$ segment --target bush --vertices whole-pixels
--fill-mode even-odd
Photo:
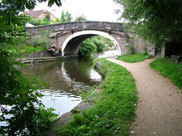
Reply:
[[[43,109],[45,108],[38,98],[42,97],[42,96],[38,91],[41,87],[42,86],[39,80],[37,79],[28,79],[22,76],[22,75],[16,68],[15,70],[15,66],[21,66],[22,64],[17,62],[17,56],[20,56],[21,53],[17,52],[19,51],[9,50],[7,46],[3,48],[1,44],[0,49],[0,58],[1,56],[0,63],[0,84],[1,82],[0,91],[1,89],[0,98],[0,122],[5,122],[8,124],[0,127],[0,134],[3,135],[7,135],[12,136],[16,135],[33,136],[38,136],[42,135],[42,131],[46,130],[49,126],[52,121],[56,119],[56,114],[52,113],[52,109]]]
[[[30,16],[30,18],[28,22],[28,23],[32,24],[36,26],[45,25],[51,24],[50,17],[47,12],[46,15],[44,19],[35,18],[31,18]]]
[[[92,53],[95,53],[96,51],[96,47],[94,43],[89,39],[86,39],[80,46],[78,54],[80,57],[90,57]]]
[[[96,47],[97,51],[97,52],[101,52],[105,51],[106,47],[105,43],[104,43],[103,39],[102,39],[99,37],[95,37],[91,39],[94,44],[95,44],[97,48]]]
[[[43,30],[42,32],[41,30],[40,36],[33,37],[32,40],[32,45],[36,47],[41,46],[45,47],[51,44],[51,41],[49,39],[50,35],[50,31],[47,31]]]
[[[131,44],[126,46],[128,50],[128,54],[135,54],[135,50],[133,45]]]

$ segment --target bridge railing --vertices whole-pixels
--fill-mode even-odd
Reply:
[[[46,30],[50,31],[51,32],[56,32],[67,31],[71,31],[88,30],[96,30],[109,31],[124,32],[122,23],[108,22],[91,21],[86,21],[88,22],[72,22],[68,23],[54,24],[41,26],[33,27],[26,27],[26,29],[25,31],[30,35],[39,35],[41,31]]]

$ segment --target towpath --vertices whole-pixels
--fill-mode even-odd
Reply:
[[[136,111],[136,117],[135,121],[132,126],[130,131],[132,136],[182,136],[182,90],[179,90],[175,85],[170,82],[170,80],[162,76],[157,72],[153,70],[149,67],[149,63],[153,61],[153,59],[149,59],[142,62],[134,63],[128,63],[111,58],[107,59],[124,67],[131,73],[135,80],[139,98],[139,100]]]

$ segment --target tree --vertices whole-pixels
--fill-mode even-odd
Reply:
[[[60,21],[61,23],[70,22],[72,21],[72,17],[70,13],[68,11],[64,12],[66,11],[62,11]]]
[[[31,80],[24,77],[21,74],[16,68],[15,70],[15,65],[21,66],[21,64],[17,62],[17,58],[19,58],[22,53],[22,49],[14,45],[20,44],[25,35],[24,30],[25,30],[24,26],[27,21],[27,17],[25,16],[19,15],[19,13],[24,11],[26,7],[28,9],[33,9],[37,1],[42,2],[47,0],[4,0],[3,0],[0,3],[0,47],[0,91],[0,122],[6,121],[7,125],[3,126],[0,126],[0,134],[3,135],[16,136],[14,135],[33,136],[37,136],[41,135],[43,130],[48,127],[47,124],[51,122],[54,117],[50,110],[45,110],[43,105],[38,98],[42,95],[36,90],[40,87],[37,80]],[[48,0],[49,7],[55,3],[60,6],[62,2],[59,0]],[[6,117],[9,116],[9,118]]]
[[[134,32],[144,39],[148,40],[159,45],[161,45],[165,43],[172,43],[170,42],[177,43],[182,43],[182,14],[182,4],[181,0],[113,0],[116,2],[120,4],[124,7],[124,11],[122,15],[129,23],[127,24],[133,29],[133,33]]]
[[[93,43],[95,44],[97,52],[100,53],[101,53],[109,48],[107,46],[108,41],[106,41],[106,38],[99,36],[95,36],[90,38]]]
[[[55,18],[57,19],[52,23],[57,24],[55,23],[60,23],[60,22],[59,18]]]
[[[14,1],[8,0],[2,0],[0,3],[0,28],[1,26],[0,33],[0,39],[1,43],[9,43],[14,41],[14,38],[18,36],[23,30],[24,32],[24,23],[28,21],[22,20],[23,16],[19,16],[20,12],[24,12],[25,9],[32,9],[35,7],[36,3],[37,2],[41,2],[48,1],[48,6],[52,6],[55,2],[58,6],[61,6],[61,0],[12,0]]]
[[[51,23],[49,20],[36,18],[31,18],[30,16],[30,20],[29,18],[28,23],[35,25],[34,26],[47,25]]]
[[[51,13],[47,12],[46,11],[45,16],[43,19],[37,18],[35,18],[27,16],[28,19],[29,17],[28,23],[32,24],[36,26],[45,25],[51,24],[51,21],[50,14]]]
[[[108,50],[108,48],[114,46],[114,44],[108,39],[104,37],[98,36],[93,36],[95,37],[88,38],[84,41],[81,44],[79,49],[78,54],[80,57],[90,57],[92,54],[97,53],[101,53],[106,50]]]
[[[76,17],[75,21],[80,22],[82,22],[87,21],[86,17],[83,15]]]
[[[50,12],[49,14],[48,10],[45,14],[45,16],[43,20],[46,22],[48,23],[46,24],[51,24]]]

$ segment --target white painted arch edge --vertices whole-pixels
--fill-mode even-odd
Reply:
[[[109,39],[113,42],[115,46],[118,50],[121,56],[121,51],[120,47],[118,43],[115,39],[116,38],[114,38],[110,35],[104,32],[92,30],[88,30],[84,31],[76,32],[71,35],[67,37],[63,44],[61,49],[62,53],[62,56],[64,56],[64,50],[66,47],[69,41],[74,38],[78,36],[89,34],[98,35]]]

